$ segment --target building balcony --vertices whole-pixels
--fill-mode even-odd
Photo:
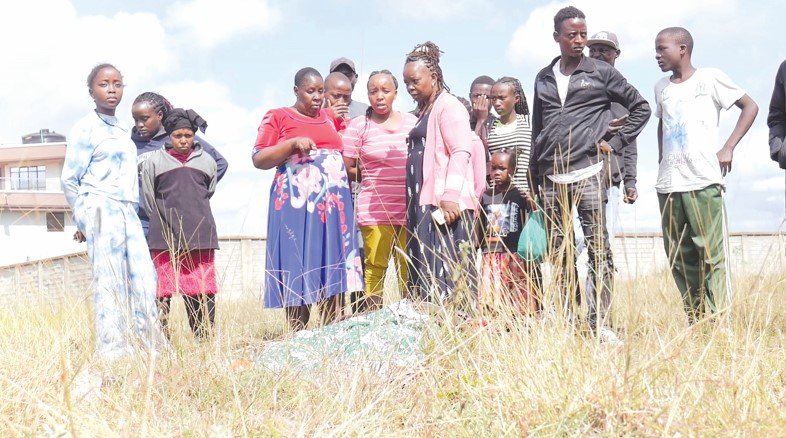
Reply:
[[[61,183],[59,178],[47,178],[44,180],[13,181],[8,177],[0,179],[0,210],[32,210],[55,211],[66,211],[70,210],[63,192]]]

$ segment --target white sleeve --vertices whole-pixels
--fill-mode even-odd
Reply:
[[[716,69],[711,69],[713,74],[712,78],[713,90],[712,92],[713,98],[717,105],[722,108],[727,110],[732,107],[735,103],[746,94],[745,91],[738,86],[724,73],[720,70]]]

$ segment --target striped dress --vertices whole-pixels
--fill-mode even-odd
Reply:
[[[506,125],[502,124],[500,120],[495,118],[490,124],[488,132],[487,143],[490,154],[503,149],[511,151],[515,150],[516,156],[516,171],[513,176],[513,185],[518,188],[520,192],[529,192],[529,186],[527,176],[527,171],[531,156],[531,128],[528,115],[517,114],[516,119],[513,123]]]
[[[359,226],[380,225],[390,225],[401,226],[406,225],[406,202],[405,195],[406,179],[405,170],[407,158],[407,136],[418,120],[413,114],[401,112],[402,120],[397,128],[390,130],[371,120],[361,117],[353,119],[343,134],[343,156],[360,160],[363,171],[363,180],[359,183],[361,187],[356,202],[357,222]]]

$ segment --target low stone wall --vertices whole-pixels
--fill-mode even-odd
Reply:
[[[90,291],[92,279],[90,265],[85,251],[72,254],[0,267],[0,296],[36,297],[53,298],[86,294]],[[219,286],[223,294],[231,296],[240,295],[260,294],[263,279],[265,240],[257,237],[228,237],[220,239],[220,250],[216,252],[216,264]]]
[[[785,234],[762,233],[732,233],[729,237],[729,257],[732,273],[757,274],[763,273],[780,272],[786,273],[786,238]],[[648,234],[620,235],[614,240],[613,249],[615,265],[621,277],[633,278],[668,269],[668,264],[661,234]]]
[[[0,267],[0,296],[33,297],[54,298],[88,294],[91,286],[91,271],[85,252]],[[264,261],[265,239],[253,237],[226,237],[220,239],[221,250],[216,252],[216,266],[220,288],[226,298],[244,296],[260,296],[264,277]],[[786,239],[783,234],[757,233],[734,233],[729,238],[730,257],[732,270],[735,274],[786,273]],[[633,278],[665,270],[667,265],[662,238],[659,234],[618,235],[613,244],[615,262],[620,278]]]

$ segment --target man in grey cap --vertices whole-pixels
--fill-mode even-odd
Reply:
[[[354,62],[347,58],[342,57],[332,61],[330,65],[329,73],[338,72],[343,73],[346,77],[350,79],[353,91],[358,78],[358,75],[356,71]],[[364,115],[369,106],[369,105],[349,99],[349,119]]]
[[[350,80],[352,92],[353,91],[358,78],[354,62],[348,58],[342,57],[332,61],[329,70],[329,74],[337,73],[341,73]],[[370,105],[352,100],[350,92],[348,106],[348,120],[360,116],[364,116]],[[362,310],[363,296],[363,291],[349,291],[350,304],[353,314]],[[350,184],[354,203],[356,200],[360,185],[358,181],[350,181]],[[360,247],[360,259],[364,261],[362,235],[358,229],[356,233]]]
[[[632,204],[636,201],[638,196],[636,187],[637,167],[637,147],[635,137],[630,144],[620,154],[616,152],[611,153],[609,178],[607,211],[606,222],[610,240],[614,235],[620,196],[619,191],[621,181],[624,185],[624,203]],[[621,52],[616,34],[608,31],[601,31],[591,36],[587,42],[590,57],[607,63],[613,66]],[[612,102],[610,107],[613,119],[617,119],[628,115],[627,109],[619,103]]]

